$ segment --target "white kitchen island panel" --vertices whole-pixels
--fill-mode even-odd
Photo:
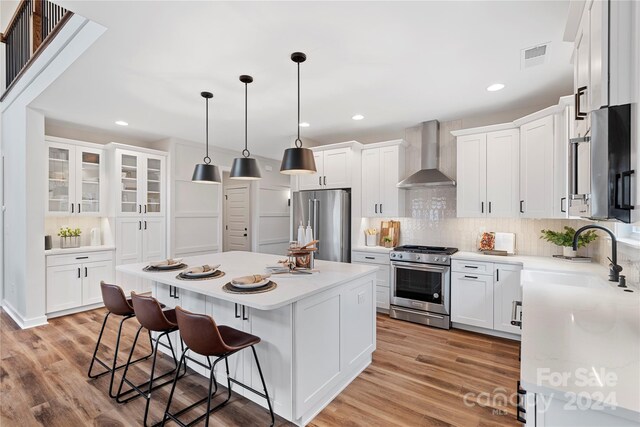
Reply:
[[[316,261],[316,267],[321,271],[312,275],[288,275],[271,277],[279,285],[275,290],[261,294],[246,295],[226,293],[220,288],[235,276],[263,273],[266,266],[275,264],[280,257],[272,255],[244,252],[225,252],[186,258],[182,261],[191,266],[220,264],[226,275],[218,279],[202,281],[185,281],[176,279],[177,271],[156,273],[141,271],[146,263],[123,265],[116,268],[120,271],[154,281],[154,296],[169,307],[181,306],[190,311],[207,313],[213,317],[217,324],[226,325],[259,336],[262,340],[256,347],[275,413],[299,426],[307,424],[371,363],[372,354],[375,349],[375,301],[376,267],[321,261]],[[250,349],[229,357],[230,373],[235,379],[261,391],[261,382]],[[265,407],[267,401],[250,391],[234,386],[233,391]],[[219,363],[216,372],[217,380],[226,387],[225,363]],[[190,367],[201,374],[208,375],[205,369],[192,363]],[[180,348],[175,336],[173,348]]]

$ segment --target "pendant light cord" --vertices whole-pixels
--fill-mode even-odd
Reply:
[[[206,143],[206,155],[204,159],[203,159],[205,164],[209,164],[211,162],[211,158],[209,156],[209,118],[208,120],[209,114],[209,98],[205,98],[206,100],[206,139],[205,137]]]
[[[248,91],[248,84],[249,83],[245,82],[245,145],[244,149],[242,153],[244,157],[249,157],[250,153],[247,147],[247,134],[248,124],[247,126],[248,120],[248,110],[247,106],[248,102],[247,99],[248,99],[247,95]]]
[[[297,101],[298,103],[297,108],[298,117],[297,130],[298,130],[297,134],[297,138],[295,142],[295,146],[298,148],[302,148],[302,142],[300,138],[300,62],[298,62],[297,65]]]

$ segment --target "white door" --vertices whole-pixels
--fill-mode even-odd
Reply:
[[[513,301],[522,301],[522,290],[520,280],[520,275],[521,267],[507,264],[495,264],[496,274],[494,285],[494,329],[497,330],[521,335],[521,331],[519,327],[511,325],[512,309],[512,305]]]
[[[119,187],[120,197],[116,202],[117,206],[117,216],[136,216],[142,213],[142,208],[140,200],[142,199],[142,187],[144,183],[142,174],[144,165],[141,160],[139,153],[120,150],[116,150],[116,170],[120,178],[120,189]]]
[[[118,218],[116,221],[116,265],[139,263],[143,261],[142,256],[142,221],[140,217],[137,218]],[[116,280],[118,285],[122,286],[126,292],[133,290],[139,290],[139,286],[140,279],[134,276],[116,272]]]
[[[105,162],[103,150],[77,146],[76,149],[76,182],[75,189],[76,213],[86,216],[100,216],[104,213],[105,185]]]
[[[299,190],[311,190],[318,189],[322,188],[322,179],[324,172],[323,151],[318,151],[313,153],[316,166],[317,173],[311,174],[303,174],[299,175]]]
[[[53,266],[47,268],[46,291],[46,301],[47,313],[78,307],[82,305],[82,269],[80,264],[72,264],[74,265]]]
[[[521,126],[520,145],[520,215],[524,218],[553,218],[553,201],[554,189],[553,185],[554,171],[553,167],[554,161],[554,125],[553,116],[549,116]]]
[[[101,261],[99,262],[86,263],[82,265],[82,301],[83,305],[93,304],[102,302],[102,296],[100,286],[100,282],[113,283],[113,261]]]
[[[451,282],[451,321],[463,324],[491,329],[493,329],[493,275],[484,275],[453,272]]]
[[[379,210],[381,186],[380,155],[380,149],[362,150],[362,213],[363,217],[375,217],[380,216]]]
[[[486,143],[487,139],[486,134],[471,135],[463,136],[457,138],[457,217],[482,217],[486,216],[486,186],[487,182],[486,167]]]
[[[74,147],[64,144],[50,142],[48,145],[48,160],[47,199],[46,204],[47,214],[62,215],[66,215],[75,214],[77,209],[75,203],[75,181],[76,183],[75,151]]]
[[[405,191],[397,188],[397,184],[399,179],[399,171],[400,163],[399,154],[400,146],[393,146],[391,147],[384,147],[380,149],[380,201],[379,212],[385,217],[391,217],[400,215],[399,209],[400,207],[399,197],[400,191]]]
[[[324,151],[324,156],[323,165],[324,175],[322,179],[323,188],[331,189],[350,188],[351,186],[351,177],[350,148],[341,148],[339,149],[328,150]]]
[[[519,189],[518,185],[519,175],[519,132],[517,128],[503,131],[488,133],[486,143],[486,202],[485,211],[488,217],[496,217],[500,218],[517,217],[518,197]]]
[[[224,251],[251,251],[251,246],[249,230],[250,224],[250,211],[249,186],[243,186],[241,187],[229,187],[225,188],[224,207],[225,211],[224,220]]]

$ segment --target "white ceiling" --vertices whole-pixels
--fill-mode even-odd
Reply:
[[[572,90],[571,45],[561,41],[569,3],[565,1],[375,2],[156,2],[62,1],[58,3],[109,28],[105,34],[36,101],[35,106],[44,110],[49,119],[118,132],[147,141],[171,136],[204,142],[204,101],[199,94],[204,89],[214,93],[211,109],[212,144],[240,151],[243,140],[243,87],[237,76],[250,73],[256,81],[249,85],[249,148],[256,154],[279,159],[282,149],[290,145],[296,130],[296,66],[289,58],[291,52],[304,51],[309,59],[301,65],[302,87],[302,120],[312,125],[302,130],[303,136],[325,143],[353,139],[369,142],[403,136],[403,129],[429,119],[447,120],[554,102]],[[551,41],[549,63],[526,70],[520,70],[520,49]],[[507,86],[500,92],[486,92],[485,87],[499,81]],[[130,125],[126,129],[115,126],[114,120],[126,120]],[[357,113],[365,115],[365,120],[354,121],[350,118]]]

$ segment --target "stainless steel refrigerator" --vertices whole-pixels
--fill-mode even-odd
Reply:
[[[310,223],[313,230],[315,239],[319,240],[318,249],[316,253],[316,259],[341,262],[350,262],[351,248],[351,207],[349,190],[295,191],[292,196],[293,208],[293,239],[297,239],[297,231],[301,221],[305,227]]]

